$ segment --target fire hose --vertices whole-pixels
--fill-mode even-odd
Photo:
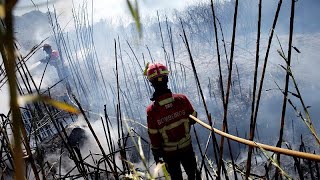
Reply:
[[[284,154],[289,156],[300,157],[298,158],[308,159],[314,161],[320,161],[320,155],[319,155],[308,153],[286,149],[259,143],[245,139],[226,133],[210,126],[199,119],[191,115],[188,116],[207,129],[219,135],[240,143],[257,148],[261,148],[265,150],[270,151],[277,153]]]

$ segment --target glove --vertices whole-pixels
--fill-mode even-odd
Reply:
[[[161,164],[165,162],[161,159],[160,158],[157,162],[156,160],[156,165],[158,165],[160,163]]]
[[[194,119],[189,118],[189,122],[190,126],[195,124],[197,122],[193,120]],[[197,111],[194,116],[197,117]]]
[[[157,149],[151,148],[153,156],[154,156],[154,161],[155,159],[156,164],[161,163],[163,163],[163,160],[159,159],[163,157],[163,151],[161,149]]]

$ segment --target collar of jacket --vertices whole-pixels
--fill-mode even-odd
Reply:
[[[155,91],[153,94],[153,95],[150,99],[151,101],[155,101],[158,102],[167,98],[172,97],[172,93],[170,89],[167,89],[161,92],[159,92]]]

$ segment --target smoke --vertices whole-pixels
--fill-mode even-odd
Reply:
[[[80,128],[84,130],[86,139],[79,139],[80,143],[80,147],[81,156],[85,163],[87,163],[94,167],[97,167],[97,162],[103,158],[101,150],[98,146],[97,142],[90,130],[87,124],[82,116],[79,116],[76,122],[71,124],[66,127],[67,134],[70,135],[72,129],[76,128]],[[52,167],[54,172],[59,173],[60,164],[61,162],[61,168],[60,170],[62,175],[67,173],[71,171],[70,175],[74,175],[79,173],[77,169],[72,170],[75,166],[74,161],[68,157],[69,152],[64,149],[64,151],[57,150],[55,153],[48,153],[45,155],[45,159]],[[105,136],[104,130],[100,120],[95,121],[91,120],[91,125],[94,130],[94,132],[98,138],[99,141],[103,148],[103,151],[108,155],[110,154]],[[114,144],[117,149],[117,139],[115,136],[117,133],[112,128],[110,133],[111,133],[112,137],[111,138]],[[117,164],[121,164],[120,154],[115,154]],[[73,137],[75,138],[81,138],[80,137]],[[63,154],[59,153],[63,152]],[[102,169],[102,165],[101,166]]]
[[[94,40],[100,65],[95,64],[93,69],[101,68],[102,74],[106,82],[106,89],[101,81],[97,88],[92,88],[87,98],[91,98],[89,103],[96,106],[89,106],[91,111],[101,113],[105,103],[109,116],[116,115],[117,93],[115,75],[114,39],[119,33],[122,50],[122,54],[118,51],[120,87],[120,99],[123,116],[137,120],[143,124],[146,124],[145,108],[150,102],[149,98],[152,92],[149,92],[137,62],[144,66],[144,62],[150,62],[154,59],[164,62],[164,54],[157,21],[142,21],[145,25],[143,31],[144,38],[140,40],[133,39],[137,37],[134,24],[114,27],[110,21],[97,21],[102,17],[99,13],[111,7],[110,14],[116,11],[128,15],[128,11],[123,9],[117,10],[125,5],[124,1],[110,7],[99,2],[94,3],[95,21],[99,22],[93,26]],[[228,111],[229,129],[231,134],[239,133],[239,136],[247,138],[249,130],[253,77],[255,59],[256,23],[256,8],[251,8],[252,1],[244,1],[241,7],[238,24],[234,61],[239,69],[239,80],[234,66],[232,92]],[[187,29],[187,35],[190,41],[191,49],[202,87],[204,91],[210,112],[218,129],[222,127],[223,110],[221,96],[221,89],[218,82],[219,78],[218,71],[216,50],[213,45],[213,39],[203,37],[213,37],[212,30],[204,31],[212,26],[210,19],[201,19],[202,13],[211,12],[199,6],[186,8],[176,15],[191,25]],[[308,16],[299,0],[297,6],[297,13],[309,18],[302,22],[300,15],[296,17],[295,30],[293,45],[301,51],[300,53],[294,51],[292,55],[292,69],[304,99],[311,112],[311,118],[315,120],[314,125],[319,124],[319,89],[320,75],[318,70],[320,45],[320,36],[317,21],[318,16]],[[272,144],[276,143],[280,126],[280,119],[283,97],[281,91],[277,88],[276,83],[283,89],[285,72],[278,64],[284,65],[284,61],[277,52],[280,46],[274,37],[270,53],[257,122],[257,131],[256,140],[263,143]],[[170,87],[174,92],[185,93],[190,99],[195,108],[199,113],[199,118],[205,121],[206,117],[202,102],[199,96],[188,55],[180,36],[181,29],[178,21],[171,20],[169,25],[172,29],[175,57],[178,67],[172,70],[172,74],[177,73],[179,78],[175,81],[171,76]],[[288,104],[287,111],[285,133],[284,139],[296,147],[300,144],[299,139],[301,134],[312,143],[312,136],[301,119],[297,118],[296,113]],[[276,1],[264,1],[262,34],[261,39],[260,61],[258,74],[260,79],[261,69],[264,58],[268,37],[276,5]],[[233,4],[227,2],[218,8],[217,12],[222,24],[222,29],[226,32],[225,39],[228,56],[230,47]],[[281,13],[278,25],[275,30],[286,55],[288,47],[288,35],[289,3],[283,5],[284,12]],[[88,138],[81,150],[81,155],[85,157],[90,154],[101,154],[101,151],[91,133],[81,117],[74,126],[84,127]],[[91,56],[89,49],[74,50],[73,55],[79,57],[75,58],[80,65],[78,69],[85,71],[86,62]],[[64,13],[58,19],[64,26],[71,18],[70,9],[72,5],[70,1],[62,6],[60,1],[55,8]],[[92,121],[92,126],[104,149],[108,154],[108,147],[100,120]],[[157,2],[146,1],[140,4],[142,13],[149,14],[156,14],[155,9],[166,8]],[[57,81],[57,74],[53,67],[48,66],[42,84],[43,89]],[[227,76],[228,70],[222,44],[220,45],[223,70],[224,90],[226,90]],[[171,49],[166,24],[161,22],[165,46],[167,54]],[[32,71],[36,84],[40,84],[44,66],[40,65]],[[42,29],[29,39],[35,39],[38,43],[43,37],[42,32],[46,32],[43,26],[32,27]],[[202,145],[209,134],[196,124]],[[236,154],[243,153],[244,146],[239,147],[236,143],[232,143],[232,147]],[[64,158],[65,172],[75,165],[70,160]],[[18,36],[25,48],[30,47],[28,37]],[[53,163],[59,158],[60,154],[52,154],[46,158]],[[116,128],[112,128],[112,139],[117,143]],[[39,53],[30,62],[30,66],[42,57]],[[294,103],[302,110],[300,103],[295,97],[290,96]],[[170,1],[175,7],[182,8],[183,6],[176,1]],[[85,74],[84,82],[96,82]],[[99,90],[106,92],[109,98],[100,96]],[[8,99],[5,89],[0,99]],[[132,46],[135,54],[133,54],[127,44],[126,39]],[[246,153],[240,155],[239,161],[244,160]],[[291,82],[289,90],[295,92],[294,88]],[[1,109],[8,110],[4,104],[0,104]],[[173,56],[169,53],[169,60],[173,63]],[[71,30],[68,35],[73,37],[75,32]],[[21,33],[25,24],[18,29]],[[150,55],[145,46],[146,44],[150,49]],[[314,8],[310,8],[311,14],[314,14]],[[76,39],[72,39],[77,44],[81,44]],[[211,88],[207,85],[211,79]],[[89,157],[88,163],[94,163]],[[140,132],[145,132],[145,129],[140,128]],[[210,145],[208,152],[213,152]],[[159,19],[164,20],[162,13]],[[58,91],[65,87],[57,87]],[[117,158],[117,162],[119,165],[121,160]],[[151,7],[148,10],[141,7]],[[199,18],[193,22],[192,18]],[[219,42],[223,43],[220,36]],[[111,14],[108,18],[114,18]],[[316,129],[319,135],[320,129]]]
[[[8,86],[6,83],[0,90],[0,97],[1,101],[0,106],[1,113],[4,113],[9,112],[10,107],[9,104],[9,97]]]
[[[49,8],[52,12],[54,7],[62,24],[65,24],[72,19],[72,13],[71,9],[75,7],[76,11],[82,8],[88,8],[88,17],[92,17],[94,22],[98,22],[103,19],[127,23],[126,21],[133,22],[130,12],[128,8],[126,0],[91,1],[89,2],[83,0],[74,2],[72,1],[51,1],[47,4],[47,0],[36,0],[32,1],[37,5],[35,7],[32,2],[20,1],[17,6],[15,10],[15,15],[21,15],[27,12],[34,10],[39,10],[45,13]],[[156,11],[161,10],[169,12],[175,9],[179,11],[183,10],[189,6],[205,2],[207,2],[203,0],[199,1],[189,0],[178,0],[174,1],[166,0],[162,1],[144,0],[145,1],[138,0],[140,16],[143,19],[151,15],[156,16]],[[221,0],[219,2],[227,2],[230,0]],[[130,2],[134,4],[133,0]]]

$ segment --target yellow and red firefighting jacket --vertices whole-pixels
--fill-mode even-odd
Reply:
[[[59,68],[63,62],[59,62],[61,61],[60,56],[58,51],[54,50],[53,50],[50,55],[49,60],[50,58],[49,62],[51,65],[57,68]]]
[[[187,97],[182,94],[178,94],[168,93],[159,97],[147,107],[147,118],[148,132],[151,142],[152,148],[155,150],[162,150],[165,152],[170,152],[187,147],[191,144],[190,127],[190,123],[189,114],[196,115],[196,112],[193,108]]]

